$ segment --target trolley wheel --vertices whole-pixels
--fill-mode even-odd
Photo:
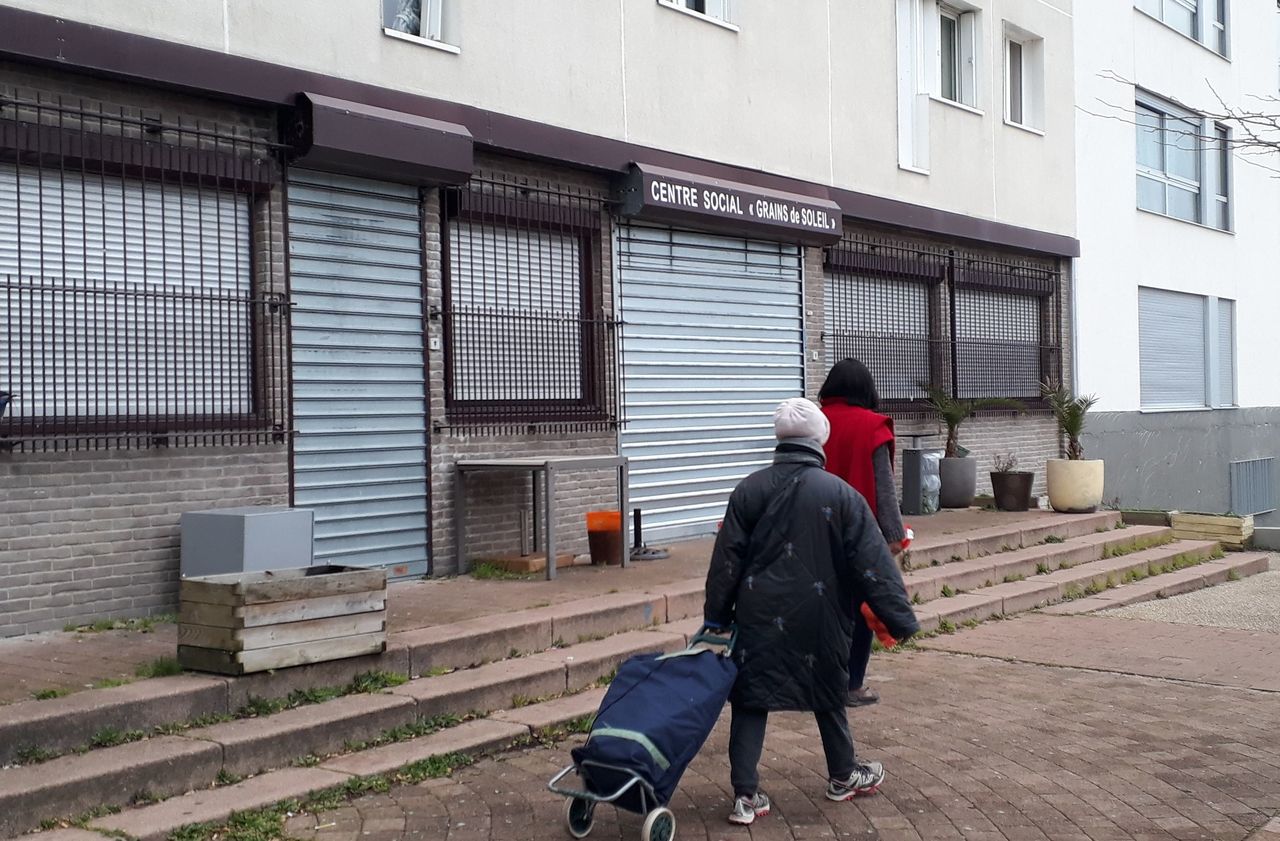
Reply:
[[[593,829],[595,803],[583,798],[571,798],[567,800],[565,813],[567,827],[571,836],[576,839],[582,839],[587,837]]]
[[[674,841],[676,823],[674,815],[668,808],[660,808],[648,813],[641,831],[641,841]]]

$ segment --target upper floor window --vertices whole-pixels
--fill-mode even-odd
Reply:
[[[1011,124],[1039,131],[1044,129],[1044,43],[1042,39],[1010,24],[1005,24],[1006,101],[1005,119]]]
[[[702,17],[710,22],[737,31],[733,18],[733,0],[658,0],[659,4],[675,10]]]
[[[1228,17],[1227,0],[1135,0],[1136,7],[1152,17],[1224,56],[1228,54],[1228,42],[1227,21]]]
[[[451,45],[456,42],[450,21],[446,19],[446,5],[452,5],[451,0],[383,0],[383,23],[385,33],[399,37],[403,37],[456,51]]]
[[[935,41],[936,78],[931,92],[941,99],[973,107],[978,107],[977,86],[977,42],[978,32],[977,11],[946,3],[938,2],[934,4],[937,23],[933,30]]]
[[[1141,209],[1225,230],[1230,230],[1230,198],[1231,142],[1229,129],[1202,117],[1142,95],[1135,104],[1137,152],[1137,206]]]

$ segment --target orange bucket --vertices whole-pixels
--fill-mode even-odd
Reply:
[[[622,516],[621,511],[593,511],[586,514],[589,550],[593,565],[616,565],[621,563],[621,554],[623,550],[623,539],[621,534]]]

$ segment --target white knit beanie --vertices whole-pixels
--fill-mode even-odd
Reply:
[[[830,435],[830,425],[825,415],[813,401],[803,398],[790,398],[782,402],[774,412],[774,424],[776,437],[780,440],[789,439],[806,439],[815,441],[820,445],[825,445]]]

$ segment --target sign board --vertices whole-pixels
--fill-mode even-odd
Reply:
[[[773,190],[634,162],[622,191],[622,212],[628,216],[737,234],[814,245],[823,245],[838,242],[842,234],[842,214],[840,206],[830,200]]]

